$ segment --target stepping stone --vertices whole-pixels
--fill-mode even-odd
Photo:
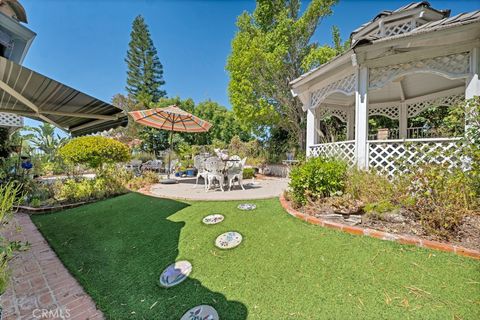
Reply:
[[[212,307],[208,305],[201,305],[193,308],[189,310],[184,314],[180,320],[219,320],[219,317],[217,311]]]
[[[162,273],[160,277],[160,285],[163,287],[168,288],[176,285],[184,281],[188,277],[192,270],[192,266],[189,261],[183,260],[185,261],[178,261],[172,264],[165,269]]]
[[[203,218],[202,222],[205,224],[210,225],[219,223],[223,221],[224,220],[224,216],[220,214],[212,214],[214,215],[209,215]]]
[[[242,241],[242,235],[237,232],[232,231],[221,234],[217,237],[215,243],[216,246],[221,249],[231,249],[239,245]]]
[[[256,205],[254,204],[244,203],[246,204],[242,204],[238,205],[238,209],[246,211],[250,211],[256,209]]]

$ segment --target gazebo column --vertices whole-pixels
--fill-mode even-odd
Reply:
[[[355,138],[355,108],[354,106],[350,106],[348,109],[347,114],[347,140],[354,140]]]
[[[310,156],[310,146],[314,145],[316,142],[316,134],[317,136],[316,130],[317,122],[318,122],[315,115],[315,109],[313,110],[309,109],[308,111],[307,109],[307,118],[306,139],[306,157]]]
[[[357,84],[355,95],[355,148],[356,162],[359,169],[368,169],[368,152],[367,148],[368,130],[368,71],[367,67],[361,67],[358,69]]]
[[[470,61],[470,75],[466,80],[465,99],[470,99],[476,96],[480,96],[480,48],[473,48],[471,52]],[[467,113],[465,117],[470,117]]]
[[[474,48],[471,53],[470,68],[470,75],[467,79],[466,85],[465,96],[466,99],[470,99],[476,96],[480,96],[480,48]]]

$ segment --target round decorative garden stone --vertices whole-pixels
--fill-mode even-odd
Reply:
[[[212,224],[216,224],[221,222],[224,220],[224,216],[220,214],[211,214],[213,215],[209,215],[203,218],[202,222],[205,224],[211,225]]]
[[[238,209],[248,211],[256,209],[256,205],[254,204],[244,203],[246,204],[242,204],[238,205]]]
[[[189,310],[184,314],[180,320],[219,320],[219,317],[217,311],[212,307],[208,305],[199,305]]]
[[[167,288],[177,285],[183,281],[188,277],[192,270],[192,266],[189,261],[183,260],[185,261],[178,261],[172,264],[165,269],[162,273],[160,277],[160,286]]]
[[[231,232],[227,232],[220,235],[216,238],[215,244],[218,248],[225,249],[230,249],[235,247],[239,245],[242,241],[242,236],[239,232],[229,231]]]

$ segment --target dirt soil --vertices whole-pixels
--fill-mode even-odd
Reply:
[[[400,235],[407,235],[419,237],[424,239],[438,241],[468,248],[480,251],[480,215],[473,215],[464,217],[458,229],[447,239],[434,235],[428,234],[419,221],[416,221],[413,214],[403,209],[383,214],[383,219],[370,215],[366,215],[361,212],[358,214],[343,214],[334,208],[323,205],[320,206],[311,204],[297,210],[302,212],[322,219],[356,226],[369,228]]]

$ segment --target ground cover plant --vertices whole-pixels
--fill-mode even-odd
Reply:
[[[33,216],[33,220],[63,262],[91,296],[109,319],[179,319],[184,312],[195,305],[210,304],[218,310],[221,319],[426,319],[474,319],[480,316],[479,298],[480,294],[480,265],[478,261],[446,253],[351,235],[311,225],[290,216],[282,209],[277,199],[251,201],[258,206],[255,211],[245,212],[237,209],[238,201],[226,202],[181,202],[132,193],[63,212]],[[168,289],[159,288],[158,281],[161,271],[173,261],[188,259],[194,265],[190,278],[178,286]],[[231,230],[240,232],[244,239],[240,247],[227,251],[217,249],[214,245],[215,238],[222,233]],[[214,213],[225,214],[225,220],[218,225],[206,226],[201,223],[202,217]]]

